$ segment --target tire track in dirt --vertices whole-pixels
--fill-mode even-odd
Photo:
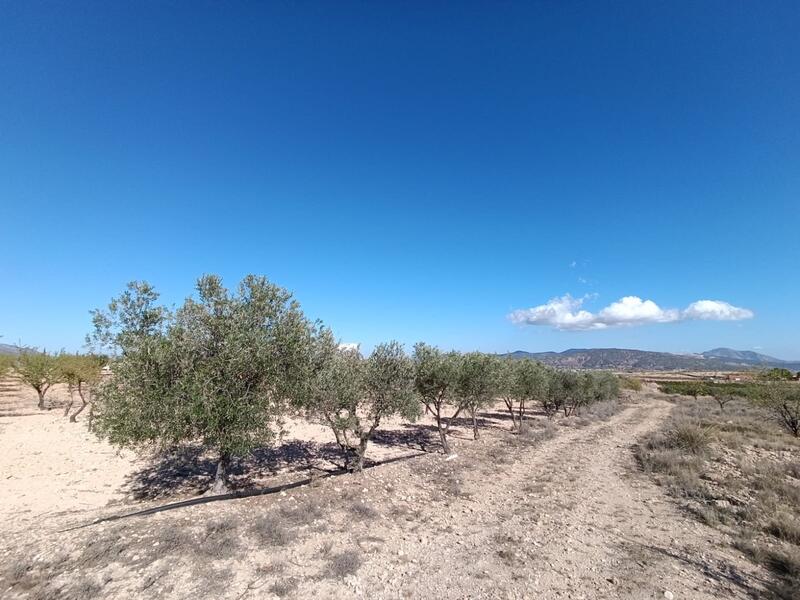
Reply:
[[[701,524],[685,513],[650,479],[637,471],[631,448],[641,436],[659,427],[673,406],[658,396],[650,396],[644,402],[629,407],[606,422],[579,429],[562,429],[556,438],[522,452],[517,463],[501,465],[490,481],[464,466],[472,497],[450,505],[450,532],[437,538],[437,544],[412,549],[418,559],[406,572],[405,598],[426,596],[444,598],[607,598],[636,599],[672,597],[698,599],[736,599],[756,596],[765,575],[733,549],[723,533]],[[401,597],[375,580],[365,582],[367,594],[377,597]]]

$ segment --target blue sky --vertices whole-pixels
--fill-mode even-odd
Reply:
[[[701,351],[722,345],[800,359],[797,259],[800,255],[800,4],[755,2],[241,3],[28,2],[0,4],[0,232],[2,236],[0,327],[3,341],[77,350],[89,326],[88,309],[103,305],[131,279],[150,280],[168,303],[182,301],[202,273],[220,273],[231,286],[247,273],[259,273],[294,291],[308,314],[329,324],[344,341],[371,345],[390,338],[469,350],[560,350],[572,347],[624,347],[672,351]],[[698,300],[724,301],[732,308],[699,313],[688,309]]]

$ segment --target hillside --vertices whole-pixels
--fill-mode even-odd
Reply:
[[[717,348],[701,354],[707,358],[711,358],[735,361],[739,363],[745,363],[763,365],[781,365],[791,361],[786,361],[773,357],[750,351],[741,351],[728,348]]]
[[[721,371],[773,367],[783,367],[792,370],[800,370],[800,362],[788,362],[751,352],[720,348],[700,354],[678,354],[627,349],[601,348],[597,349],[571,349],[561,352],[547,352],[533,353],[519,350],[508,354],[517,358],[532,358],[548,365],[566,368],[637,370],[670,370]]]

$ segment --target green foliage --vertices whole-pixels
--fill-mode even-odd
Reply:
[[[175,313],[157,305],[158,295],[149,284],[133,282],[123,294],[110,303],[107,311],[93,311],[95,331],[89,340],[113,350],[118,357],[112,365],[114,375],[98,388],[98,431],[120,446],[151,444],[162,446],[197,440],[220,454],[214,491],[226,489],[226,467],[231,458],[272,442],[280,432],[281,419],[289,401],[303,394],[310,368],[311,348],[314,331],[290,293],[261,277],[247,276],[233,294],[226,289],[218,276],[208,275],[197,280],[198,299],[189,298]]]
[[[14,366],[16,361],[16,357],[12,355],[0,355],[0,379],[2,379],[10,374]]]
[[[89,405],[91,395],[101,381],[102,369],[107,362],[107,358],[101,355],[89,354],[77,354],[61,353],[56,358],[61,381],[67,384],[70,400],[65,409],[65,416],[69,415],[70,422],[77,422],[77,416]],[[74,402],[74,395],[76,390],[81,400],[81,406],[73,415],[69,414]],[[90,409],[89,427],[91,430],[93,413]]]
[[[618,398],[620,391],[619,379],[612,374],[604,371],[592,372],[581,372],[569,370],[561,370],[552,372],[547,393],[543,398],[542,405],[546,414],[551,417],[561,410],[566,417],[578,414],[582,408],[601,402]]]
[[[460,404],[470,414],[473,425],[473,436],[476,440],[479,436],[479,432],[476,414],[478,410],[490,404],[498,393],[501,361],[497,356],[475,352],[465,354],[464,356],[459,375],[457,388]]]
[[[82,385],[89,385],[96,384],[100,381],[102,368],[108,360],[105,356],[93,354],[67,353],[62,353],[56,356],[56,360],[60,381],[76,388]]]
[[[792,383],[772,383],[761,386],[761,393],[755,402],[772,414],[775,419],[789,432],[796,437],[800,437],[800,384]]]
[[[315,371],[310,383],[305,402],[308,414],[331,427],[337,442],[344,455],[346,467],[356,471],[362,470],[369,441],[384,419],[396,414],[413,421],[419,414],[419,403],[414,393],[414,366],[399,343],[395,341],[378,345],[368,359],[364,360],[357,351],[338,349],[330,333],[326,331],[319,336],[314,358]]]
[[[674,395],[683,395],[692,396],[696,398],[700,396],[705,396],[710,394],[710,388],[713,384],[700,381],[667,381],[663,382],[658,382],[659,389],[664,393]]]
[[[52,386],[60,381],[60,374],[57,357],[45,351],[27,349],[22,349],[16,360],[15,370],[20,380],[36,390],[38,397],[38,409],[45,410],[45,395]]]
[[[753,400],[759,397],[761,393],[761,385],[754,383],[723,383],[708,381],[662,381],[657,383],[660,390],[664,393],[668,394],[692,396],[695,398],[702,396],[716,396],[714,397],[730,396],[740,398],[745,398]]]
[[[619,376],[619,384],[620,388],[633,391],[641,391],[643,388],[643,384],[641,380],[637,378],[626,376]]]
[[[525,417],[527,406],[533,402],[546,400],[549,390],[551,374],[544,366],[535,361],[527,359],[518,360],[504,359],[499,366],[497,384],[499,394],[503,399],[512,419],[512,430],[520,428]]]
[[[791,381],[794,377],[793,373],[789,370],[785,368],[772,368],[764,371],[759,375],[762,380],[769,381]]]
[[[437,427],[444,453],[448,454],[450,450],[447,437],[452,419],[458,416],[462,408],[459,404],[457,392],[459,377],[462,366],[462,356],[456,352],[443,353],[439,349],[420,342],[414,346],[413,360],[415,371],[415,388],[423,404],[436,420]],[[443,412],[448,405],[453,406],[454,413],[445,424]]]

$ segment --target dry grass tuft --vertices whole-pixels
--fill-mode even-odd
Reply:
[[[270,586],[269,591],[275,595],[281,598],[285,597],[293,593],[299,587],[299,580],[290,576],[289,578],[281,579],[275,582]]]
[[[332,555],[328,560],[327,575],[332,578],[343,578],[349,575],[354,575],[363,564],[363,558],[357,553],[353,551],[349,551]]]
[[[195,547],[198,554],[214,559],[218,559],[229,558],[235,555],[239,549],[240,543],[237,528],[237,520],[229,516],[227,517],[219,517],[208,522],[205,526],[202,540]]]
[[[271,513],[267,513],[256,518],[252,525],[251,530],[262,545],[284,546],[290,543],[293,538],[292,532],[284,525],[284,521],[276,515]]]
[[[379,515],[378,511],[368,504],[361,501],[354,501],[349,505],[350,512],[357,516],[363,520],[375,520]]]

